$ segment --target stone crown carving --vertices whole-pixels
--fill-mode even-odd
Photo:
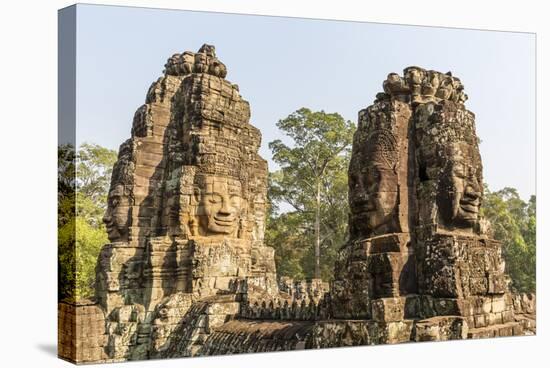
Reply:
[[[453,76],[451,72],[443,73],[414,66],[404,68],[403,77],[396,73],[390,73],[387,78],[383,83],[383,88],[385,93],[391,96],[405,99],[415,103],[438,102],[444,100],[448,100],[459,103],[464,103],[468,97],[464,92],[464,87],[459,79]]]
[[[194,73],[206,73],[221,78],[225,78],[227,74],[226,66],[216,57],[214,46],[205,44],[201,47],[197,53],[186,51],[180,54],[177,53],[170,57],[165,65],[165,75],[182,76]]]

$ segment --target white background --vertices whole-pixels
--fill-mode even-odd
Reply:
[[[72,4],[68,1],[13,1],[3,0],[0,12],[0,95],[0,191],[2,198],[0,209],[0,326],[0,365],[5,367],[20,366],[56,367],[70,365],[56,358],[56,160],[57,126],[57,9]],[[537,261],[538,335],[534,337],[521,337],[436,343],[422,343],[309,351],[125,363],[134,367],[172,367],[185,365],[191,367],[269,367],[306,366],[332,367],[371,366],[382,364],[386,367],[406,366],[439,367],[467,367],[471,366],[516,367],[547,365],[549,340],[547,311],[548,273],[545,268],[549,261],[547,247],[548,231],[548,176],[546,171],[548,150],[548,109],[542,102],[550,100],[548,74],[550,39],[548,12],[543,8],[544,1],[434,1],[404,0],[368,1],[244,0],[190,0],[186,1],[88,1],[92,3],[100,3],[318,18],[533,32],[537,33],[538,94],[537,99],[537,183],[538,213]],[[512,166],[509,175],[515,175]]]

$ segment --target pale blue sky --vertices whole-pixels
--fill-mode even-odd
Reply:
[[[300,107],[339,113],[356,123],[358,111],[372,103],[376,93],[382,91],[382,82],[390,71],[401,73],[406,66],[415,65],[444,72],[451,71],[462,80],[469,98],[465,105],[476,114],[477,133],[482,140],[481,149],[485,180],[493,191],[508,186],[516,187],[524,199],[535,193],[535,34],[451,29],[427,27],[209,13],[91,5],[77,5],[77,143],[92,142],[115,149],[129,137],[134,112],[144,102],[147,89],[162,73],[164,63],[171,54],[187,50],[197,51],[203,43],[215,44],[218,56],[228,67],[227,79],[239,85],[242,96],[250,102],[252,113],[251,123],[259,128],[263,135],[261,155],[270,161],[270,169],[274,169],[267,143],[281,137],[275,123]]]

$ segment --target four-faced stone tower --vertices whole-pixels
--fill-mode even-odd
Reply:
[[[482,167],[475,127],[475,116],[463,106],[467,98],[462,83],[450,73],[445,74],[416,67],[404,69],[404,77],[391,73],[383,84],[384,92],[377,95],[374,104],[359,112],[359,125],[355,134],[349,171],[350,241],[342,247],[336,266],[332,293],[334,317],[371,319],[388,337],[387,342],[429,339],[461,338],[500,334],[520,333],[521,325],[515,322],[511,295],[506,284],[500,243],[486,233],[479,213],[483,194]]]
[[[131,307],[144,321],[144,327],[155,318],[158,304],[174,295],[187,301],[182,306],[211,296],[246,293],[251,287],[258,293],[272,294],[278,292],[275,277],[274,250],[264,245],[267,180],[267,162],[258,155],[261,137],[259,130],[250,124],[250,106],[240,95],[238,86],[226,80],[227,68],[216,56],[213,46],[203,45],[197,53],[186,52],[169,57],[163,76],[150,87],[145,104],[135,112],[131,138],[121,145],[117,162],[114,167],[106,214],[104,219],[111,243],[102,248],[97,268],[96,297],[107,315],[122,315],[119,311]]]

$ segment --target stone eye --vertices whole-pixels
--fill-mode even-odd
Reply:
[[[212,203],[219,203],[221,202],[221,198],[220,196],[216,194],[213,194],[209,196],[209,202]]]

